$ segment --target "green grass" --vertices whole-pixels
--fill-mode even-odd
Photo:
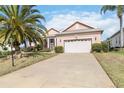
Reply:
[[[124,56],[124,50],[120,51],[113,51],[113,53],[119,54]]]
[[[13,68],[11,64],[11,59],[10,58],[8,59],[2,59],[1,57],[0,62],[0,76],[4,75],[8,73],[12,72],[25,67],[33,64],[41,61],[47,59],[56,55],[58,54],[53,53],[49,53],[37,52],[39,53],[34,53],[31,55],[27,57],[19,58],[18,57],[15,61],[15,65]]]
[[[95,56],[103,68],[111,79],[115,85],[115,86],[120,88],[124,88],[124,56],[122,52],[110,52],[108,53],[94,53]]]

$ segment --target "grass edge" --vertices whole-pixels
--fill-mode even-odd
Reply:
[[[114,81],[107,72],[106,70],[100,62],[100,60],[96,57],[94,53],[92,53],[95,58],[96,58],[97,62],[98,63],[99,63],[102,68],[109,78],[112,82],[114,84],[115,88],[119,88],[115,83]]]

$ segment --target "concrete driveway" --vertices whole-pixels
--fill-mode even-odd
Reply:
[[[58,88],[62,88],[66,87],[70,88],[75,87],[75,88],[82,87],[89,87],[87,88],[95,87],[93,88],[102,87],[114,87],[113,83],[111,81],[107,75],[103,70],[92,54],[61,54],[59,55],[44,61],[37,63],[33,65],[20,70],[14,72],[0,77],[0,87],[32,87],[30,88],[37,87],[44,87],[53,88],[51,87]]]

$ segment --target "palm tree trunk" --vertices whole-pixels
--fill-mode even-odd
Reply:
[[[124,46],[124,40],[123,27],[123,23],[122,16],[118,19],[120,19],[120,28],[121,40],[121,48],[123,48]]]

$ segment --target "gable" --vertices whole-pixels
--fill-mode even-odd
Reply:
[[[84,30],[89,29],[94,29],[94,28],[87,25],[79,22],[76,22],[63,31],[64,33],[65,31],[68,32],[81,29],[83,30],[86,29]]]
[[[48,34],[49,36],[54,35],[59,33],[60,32],[54,29],[52,27],[49,31],[48,29]]]

